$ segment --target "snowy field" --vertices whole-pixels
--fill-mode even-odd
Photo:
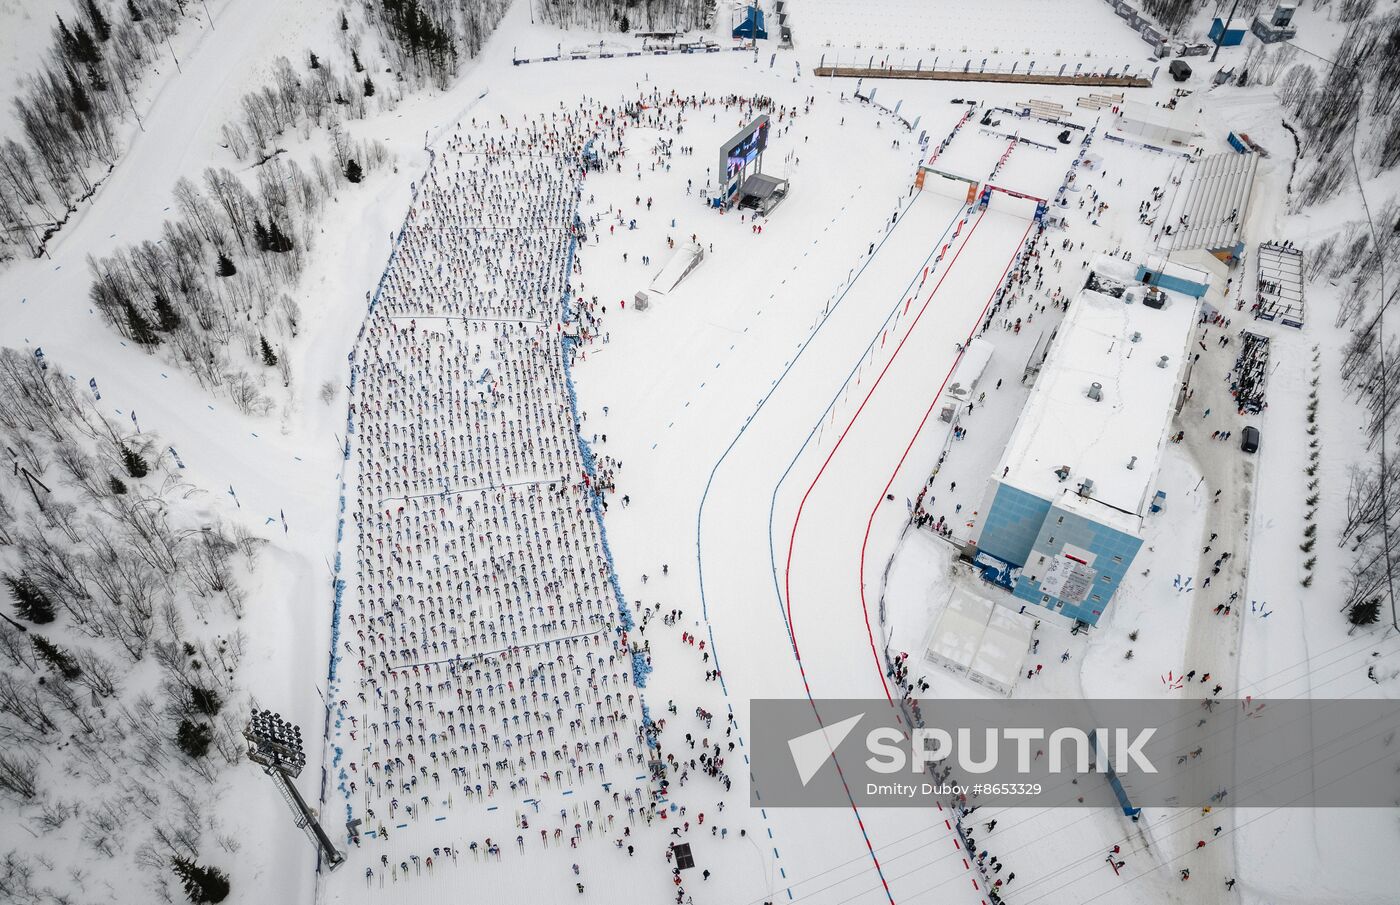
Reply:
[[[1038,68],[1057,70],[1063,62],[1097,71],[1131,65],[1135,71],[1142,70],[1149,55],[1147,45],[1115,14],[1112,5],[1095,0],[1056,2],[1052,0],[1015,0],[977,9],[951,0],[916,2],[908,0],[871,4],[847,0],[818,0],[793,6],[791,15],[795,42],[804,48],[804,58],[823,56],[828,64],[865,65],[873,55],[876,66],[886,64],[892,68],[913,68],[920,59],[924,68],[961,69],[965,63],[1010,69],[1012,62],[1020,61],[1022,71],[1030,61],[1038,61]]]
[[[258,0],[220,0],[171,39],[179,71],[152,60],[134,105],[142,112],[105,180],[36,260],[22,255],[0,272],[0,344],[53,363],[92,407],[148,450],[182,529],[234,524],[265,543],[240,578],[248,604],[236,617],[200,602],[186,620],[211,639],[243,638],[236,712],[271,706],[303,727],[309,764],[297,784],[347,861],[330,871],[254,767],[241,760],[208,780],[193,853],[232,876],[231,903],[724,903],[1297,903],[1391,901],[1399,882],[1395,810],[1146,808],[1135,821],[1116,809],[781,807],[752,806],[750,700],[764,698],[818,700],[867,697],[895,708],[996,695],[924,658],[925,644],[955,589],[1034,619],[1033,647],[1019,653],[1011,698],[1165,698],[1193,695],[1208,672],[1227,697],[1396,697],[1400,642],[1385,620],[1354,632],[1337,610],[1352,558],[1341,544],[1353,464],[1371,456],[1360,410],[1337,377],[1349,334],[1331,320],[1345,285],[1311,284],[1305,329],[1255,321],[1235,306],[1254,297],[1252,243],[1336,229],[1356,212],[1346,198],[1289,215],[1290,141],[1269,88],[1209,89],[1205,65],[1182,87],[1164,77],[1131,97],[1152,105],[1191,88],[1203,130],[1181,154],[1108,140],[1114,113],[1077,106],[1087,88],[893,81],[862,85],[809,78],[816,61],[1060,66],[1151,70],[1146,45],[1100,0],[1013,0],[992,4],[790,0],[796,49],[732,52],[727,4],[703,31],[723,52],[515,63],[547,54],[638,49],[637,36],[536,23],[533,4],[512,4],[481,52],[444,86],[398,87],[385,59],[342,35],[339,11]],[[1137,262],[1169,248],[1197,151],[1219,153],[1232,129],[1267,145],[1246,229],[1251,246],[1191,338],[1199,357],[1155,479],[1166,505],[1142,520],[1142,549],[1097,627],[1083,632],[988,583],[960,556],[1065,310],[1101,254]],[[381,141],[392,159],[356,186],[339,185],[306,243],[295,335],[278,346],[296,380],[263,372],[271,410],[251,415],[201,386],[170,348],[151,355],[98,315],[88,260],[160,234],[177,212],[174,183],[216,165],[257,180],[261,163],[234,158],[221,127],[285,56],[302,66],[308,48],[344,67],[353,48],[395,105],[343,124],[348,139]],[[128,848],[97,858],[88,806],[106,790],[55,746],[39,775],[68,789],[47,801],[0,798],[0,850],[29,857],[49,902],[157,901],[149,856]],[[773,119],[762,169],[790,181],[790,195],[768,216],[711,207],[718,147],[759,112]],[[9,96],[37,60],[54,8],[0,4],[0,73]],[[1238,415],[1228,385],[1242,327],[1271,338],[1267,409]],[[939,418],[944,395],[975,338],[991,348],[972,401],[951,424]],[[694,241],[705,257],[673,290],[636,303],[677,249]],[[332,145],[321,126],[278,135],[285,158],[306,162]],[[968,205],[962,182],[915,176],[944,140],[934,167],[1003,190]],[[1031,98],[1064,106],[1064,124],[1014,115]],[[44,475],[66,501],[88,506],[56,463]],[[29,506],[17,463],[0,492],[10,506]],[[67,798],[80,809],[54,829],[40,807]],[[161,686],[154,667],[131,665],[132,689]],[[1257,457],[1238,450],[1246,423],[1266,436]],[[676,873],[671,844],[690,844],[696,866]],[[17,570],[19,550],[0,544],[0,572]],[[906,653],[912,691],[889,668]],[[993,858],[967,851],[959,822]]]

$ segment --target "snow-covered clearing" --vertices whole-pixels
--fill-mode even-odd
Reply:
[[[682,875],[683,894],[700,903],[986,903],[997,879],[1006,902],[1381,902],[1396,887],[1394,811],[1147,809],[1135,823],[1118,811],[981,808],[964,822],[1006,870],[980,869],[955,828],[952,802],[922,809],[750,807],[750,699],[901,698],[886,656],[908,652],[921,706],[990,693],[921,659],[927,636],[955,586],[1023,610],[957,558],[1035,378],[1028,375],[1099,253],[1139,259],[1164,249],[1194,165],[1185,156],[1106,139],[1114,114],[1078,106],[1082,88],[880,81],[875,105],[854,98],[854,82],[808,77],[816,61],[936,66],[1152,67],[1145,44],[1103,2],[968,4],[791,0],[796,50],[731,51],[726,8],[708,35],[724,52],[527,63],[562,50],[638,50],[638,37],[532,24],[533,6],[517,3],[448,90],[408,94],[389,111],[345,124],[348,136],[384,142],[395,164],[334,195],[295,293],[304,316],[289,354],[296,379],[267,418],[244,415],[162,360],[120,340],[88,303],[89,258],[161,233],[177,179],[235,163],[219,131],[281,56],[347,65],[338,14],[307,4],[220,0],[209,32],[191,26],[175,40],[181,70],[154,72],[142,86],[142,117],[111,174],[37,260],[17,260],[0,277],[0,343],[59,364],[79,389],[96,379],[102,413],[160,440],[161,466],[203,492],[195,515],[245,527],[268,542],[245,587],[243,702],[283,712],[312,740],[300,785],[348,863],[326,873],[267,782],[245,763],[218,777],[220,833],[241,843],[235,856],[207,839],[201,853],[231,872],[235,902],[667,902],[677,894],[667,845],[689,842],[697,864]],[[1199,692],[1185,672],[1212,673],[1228,697],[1394,697],[1400,640],[1376,626],[1350,634],[1334,602],[1352,559],[1338,543],[1352,464],[1374,454],[1336,372],[1347,334],[1330,321],[1345,287],[1311,283],[1306,328],[1254,323],[1234,302],[1252,298],[1252,243],[1331,232],[1356,215],[1353,195],[1294,217],[1284,212],[1292,146],[1269,88],[1212,89],[1204,64],[1184,87],[1165,78],[1133,99],[1199,105],[1206,155],[1234,129],[1268,147],[1223,319],[1200,325],[1202,360],[1155,481],[1166,508],[1145,518],[1142,551],[1097,627],[1083,634],[1045,613],[1012,694],[1018,698],[1158,697]],[[761,109],[774,118],[763,169],[791,181],[791,195],[768,217],[710,208],[718,146]],[[1243,326],[1273,340],[1266,411],[1237,416],[1225,382]],[[961,183],[934,179],[914,191],[916,169],[970,109],[934,165],[962,177],[1048,200],[1068,181],[1062,227],[1040,231],[1033,201],[995,192],[986,210],[966,204]],[[1,7],[6,90],[31,66],[53,10],[17,3]],[[941,394],[974,336],[993,346],[958,435],[938,417]],[[117,862],[98,862],[90,888],[65,875],[67,858],[44,881],[85,903],[122,887]],[[635,304],[679,245],[695,241],[705,258],[674,290]],[[46,843],[8,814],[0,820],[0,847],[37,851]],[[1065,125],[1014,116],[1008,108],[1036,98],[1071,111]],[[289,132],[286,153],[303,162],[329,144],[321,131]],[[1264,430],[1257,457],[1238,450],[1244,424]],[[577,154],[592,137],[604,167],[584,173]],[[1330,22],[1304,44],[1320,53],[1342,33]],[[1320,395],[1320,432],[1306,433],[1312,389]],[[946,535],[911,524],[916,504]],[[1071,166],[1091,129],[1091,165]],[[1302,550],[1312,507],[1320,541]],[[393,76],[365,60],[387,91]]]

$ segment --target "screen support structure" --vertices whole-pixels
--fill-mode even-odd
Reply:
[[[748,176],[762,172],[762,158],[767,146],[770,123],[768,114],[761,114],[723,144],[720,149],[718,170],[719,178],[719,205],[726,208],[738,201],[740,187]]]

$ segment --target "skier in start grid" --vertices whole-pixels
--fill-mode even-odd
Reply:
[[[354,587],[341,606],[337,656],[355,690],[337,702],[342,739],[336,786],[367,829],[354,843],[394,846],[365,868],[366,885],[406,882],[472,860],[502,859],[504,840],[447,838],[435,825],[449,808],[481,814],[507,800],[518,806],[512,850],[523,853],[538,832],[538,847],[577,847],[589,837],[610,836],[631,855],[632,828],[669,818],[656,799],[672,781],[638,782],[648,759],[662,759],[683,786],[694,769],[729,787],[724,744],[705,737],[696,757],[664,753],[658,742],[666,721],[644,726],[636,677],[650,650],[628,640],[633,625],[602,543],[600,520],[623,464],[583,445],[566,367],[601,338],[606,305],[567,295],[571,276],[581,278],[590,227],[576,217],[583,187],[582,146],[593,138],[602,164],[622,165],[623,111],[589,101],[574,109],[512,123],[503,118],[462,123],[442,148],[420,184],[354,355]],[[748,116],[771,101],[651,97],[642,116],[658,126],[678,126],[684,110],[723,106]],[[673,836],[691,831],[684,807],[672,805]],[[430,839],[414,851],[399,851],[399,836]],[[571,803],[555,811],[540,808],[549,799]],[[577,338],[564,336],[564,321],[577,323]],[[705,678],[718,678],[704,651]],[[711,820],[712,836],[730,835]]]

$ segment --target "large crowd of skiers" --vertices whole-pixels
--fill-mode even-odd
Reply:
[[[668,837],[665,858],[694,831],[725,839],[747,834],[720,824],[724,801],[691,815],[672,793],[694,782],[712,783],[704,800],[718,800],[733,784],[725,763],[735,749],[733,716],[716,728],[710,711],[697,707],[683,740],[662,744],[667,721],[681,718],[674,701],[660,720],[646,717],[636,676],[651,667],[647,625],[655,615],[676,627],[681,611],[637,604],[640,626],[620,595],[599,520],[623,463],[590,452],[566,370],[594,342],[606,341],[606,304],[580,294],[583,258],[592,236],[620,221],[622,209],[579,217],[587,165],[623,171],[625,129],[636,124],[682,131],[686,111],[748,117],[765,110],[782,124],[798,114],[765,98],[664,96],[654,92],[617,107],[593,101],[515,122],[499,117],[463,122],[439,149],[414,194],[414,202],[354,354],[348,546],[353,545],[353,570],[339,614],[340,699],[336,703],[334,781],[357,826],[350,840],[365,852],[364,883],[379,889],[471,861],[605,840],[633,856],[641,828],[660,825]],[[704,643],[688,630],[678,633],[709,681],[720,675]],[[689,900],[680,870],[672,864],[677,903]],[[587,879],[576,862],[574,887],[583,894]]]
[[[583,258],[606,226],[610,233],[633,223],[625,204],[579,217],[587,168],[630,172],[623,135],[633,125],[683,133],[685,115],[773,116],[781,130],[800,112],[767,99],[650,93],[617,107],[593,101],[515,122],[502,117],[464,122],[440,149],[422,181],[355,354],[352,464],[354,575],[341,609],[338,653],[346,683],[337,706],[336,782],[352,816],[363,822],[353,841],[367,851],[365,884],[383,888],[456,864],[606,839],[632,857],[644,828],[663,829],[678,904],[691,900],[673,847],[707,826],[706,815],[673,801],[675,791],[697,781],[711,785],[710,836],[720,839],[747,835],[719,824],[736,726],[729,715],[721,736],[709,711],[697,706],[683,739],[662,742],[668,721],[682,718],[674,701],[659,720],[645,717],[636,672],[650,667],[649,622],[659,614],[670,629],[682,624],[681,610],[638,604],[639,625],[620,596],[598,523],[623,464],[581,445],[582,424],[572,399],[566,366],[609,337],[603,325],[608,303],[582,293]],[[1067,309],[1069,296],[1044,289],[1047,269],[1059,271],[1075,244],[1065,239],[1054,249],[1039,230],[1028,241],[979,329],[1017,332],[1049,307]],[[688,630],[678,634],[710,682],[719,678],[704,641]],[[912,680],[902,659],[891,669],[910,706],[928,684]],[[946,517],[931,518],[932,494],[914,509],[920,524],[948,532]],[[671,143],[657,142],[650,168],[670,167]],[[574,887],[583,894],[587,879],[576,861]]]

